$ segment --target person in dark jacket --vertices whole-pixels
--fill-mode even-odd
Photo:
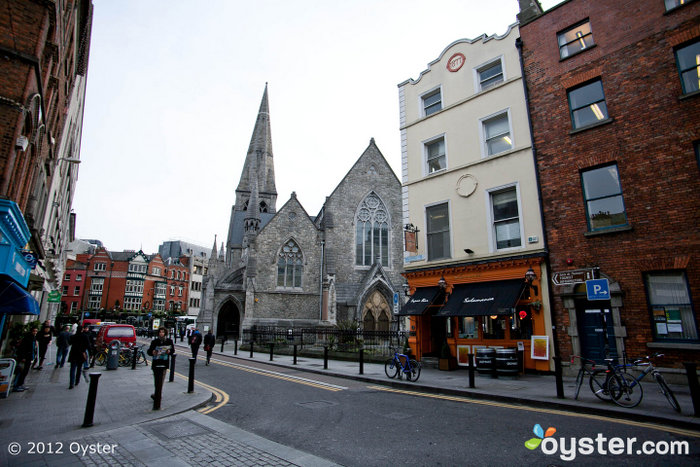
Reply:
[[[160,392],[163,384],[165,371],[169,366],[170,358],[175,352],[173,341],[168,337],[166,328],[160,327],[156,338],[151,341],[147,354],[153,357],[152,365],[152,369],[154,376],[154,385],[155,391],[150,397],[155,400],[155,394]]]
[[[88,350],[90,345],[87,333],[89,329],[86,325],[82,330],[79,327],[77,331],[70,339],[71,348],[70,350],[68,359],[70,363],[70,379],[69,390],[80,383],[80,371],[82,367],[87,360],[88,356]]]
[[[37,336],[37,341],[39,349],[39,357],[38,366],[35,368],[38,370],[42,370],[48,347],[52,340],[54,333],[50,324],[47,320],[43,325],[41,330]]]
[[[198,329],[195,328],[191,336],[190,345],[192,352],[192,358],[196,360],[199,348],[202,343],[202,336]]]
[[[204,337],[203,343],[204,345],[204,349],[206,353],[206,365],[209,365],[213,349],[216,342],[216,338],[213,334],[210,328],[207,333]]]
[[[36,341],[36,337],[38,333],[38,328],[32,328],[30,332],[26,333],[20,342],[16,351],[17,363],[22,366],[17,371],[17,377],[12,391],[19,392],[27,389],[23,384],[31,366],[38,353],[38,346]]]
[[[61,368],[64,366],[66,358],[67,357],[70,345],[70,339],[71,335],[70,330],[70,325],[65,325],[61,333],[57,336],[56,343],[57,348],[56,363],[56,368]]]

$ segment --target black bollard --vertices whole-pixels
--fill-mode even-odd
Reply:
[[[195,369],[195,365],[196,359],[194,358],[189,358],[189,368],[188,389],[187,393],[193,393],[194,391]]]
[[[132,349],[132,368],[130,369],[135,370],[136,368],[137,360],[139,348],[138,346],[133,346]]]
[[[234,355],[237,355],[238,349],[238,338],[234,339]]]
[[[475,388],[475,366],[474,355],[470,353],[468,354],[469,368],[468,366],[469,377],[469,388]]]
[[[274,343],[271,343],[270,346],[270,352],[269,361],[273,361],[273,357]]]
[[[557,398],[564,399],[564,395],[562,374],[561,357],[557,355],[557,356],[553,357],[555,366],[555,380],[556,384]]]
[[[690,392],[694,410],[694,416],[699,418],[700,414],[700,385],[698,381],[697,370],[697,364],[694,362],[683,362],[685,367],[689,385]]]
[[[362,375],[364,374],[364,349],[360,349],[359,352],[359,374]]]
[[[324,369],[328,369],[328,347],[326,346],[324,346]]]
[[[95,407],[99,378],[101,375],[101,373],[90,373],[90,383],[88,395],[84,417],[84,421],[81,427],[89,427],[93,426],[94,409]]]
[[[221,345],[220,352],[223,353],[224,351],[225,337],[222,337],[221,341]]]
[[[153,410],[160,410],[161,403],[163,382],[164,380],[166,368],[164,367],[155,367],[153,370],[154,375],[155,387],[155,391],[153,397]]]
[[[293,364],[296,365],[297,363],[297,344],[294,344],[293,349]]]
[[[253,346],[254,344],[252,340],[250,342],[250,358],[253,358]]]
[[[176,354],[172,354],[170,359],[169,376],[169,382],[173,382],[174,381],[175,367],[175,362]]]

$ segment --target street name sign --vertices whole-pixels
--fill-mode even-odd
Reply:
[[[591,269],[577,269],[579,270],[574,270],[555,272],[552,275],[552,282],[556,285],[565,285],[581,283],[594,279],[594,271]]]

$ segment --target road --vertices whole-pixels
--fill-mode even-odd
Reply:
[[[296,448],[346,466],[427,465],[562,465],[572,463],[576,465],[598,465],[602,462],[613,462],[618,465],[700,465],[700,439],[682,430],[649,426],[639,423],[557,411],[404,390],[273,366],[258,362],[218,357],[208,366],[198,361],[196,379],[224,392],[229,399],[207,410],[210,416],[279,443]],[[685,449],[691,454],[671,455],[671,450],[681,451]],[[642,452],[656,449],[663,454],[646,454]]]

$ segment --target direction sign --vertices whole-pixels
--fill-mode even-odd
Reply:
[[[581,283],[594,279],[594,271],[591,269],[577,269],[579,270],[574,270],[555,272],[552,275],[552,282],[556,285],[565,285]]]
[[[393,312],[394,314],[398,314],[399,300],[399,292],[394,292],[393,297]]]
[[[610,298],[609,286],[608,279],[597,279],[593,280],[587,280],[586,283],[587,297],[589,301],[596,300],[609,300]]]
[[[50,303],[56,303],[61,301],[61,295],[60,291],[55,290],[50,292],[49,292],[47,301]]]

